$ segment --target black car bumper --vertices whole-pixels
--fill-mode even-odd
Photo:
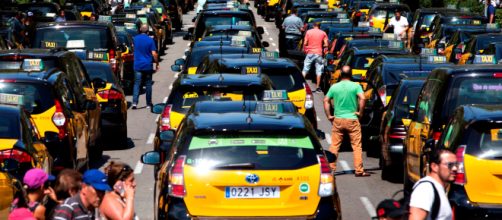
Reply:
[[[454,215],[456,220],[464,220],[489,219],[502,219],[502,205],[498,204],[487,204],[475,203],[470,201],[464,187],[457,185],[452,185],[448,194],[449,199],[453,209]]]

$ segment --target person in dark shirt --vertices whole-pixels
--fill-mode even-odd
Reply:
[[[66,199],[63,203],[57,206],[53,214],[52,219],[57,220],[95,220],[94,212],[95,214],[95,208],[99,207],[102,199],[106,191],[110,191],[112,189],[108,184],[106,175],[102,172],[96,169],[92,169],[85,172],[83,176],[82,187],[81,191],[77,194],[71,197]]]

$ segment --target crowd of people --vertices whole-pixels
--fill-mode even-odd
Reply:
[[[77,171],[70,169],[62,170],[57,177],[53,176],[38,168],[31,169],[25,175],[23,179],[23,189],[17,195],[12,205],[12,210],[9,216],[9,220],[43,220],[47,219],[62,220],[72,220],[77,219],[81,220],[110,219],[131,220],[138,219],[135,214],[134,207],[134,199],[136,188],[136,184],[133,169],[125,163],[112,161],[105,167],[104,172],[96,169],[92,169],[88,170],[82,174]]]

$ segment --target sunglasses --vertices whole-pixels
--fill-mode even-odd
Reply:
[[[127,166],[124,166],[120,172],[119,172],[117,176],[119,180],[122,180],[126,177],[121,176],[125,173],[123,172],[128,173],[133,170],[132,169],[130,166],[126,165]]]
[[[454,168],[452,167],[457,167],[458,169],[459,163],[457,162],[450,162],[446,163],[441,163],[447,166],[450,170]]]

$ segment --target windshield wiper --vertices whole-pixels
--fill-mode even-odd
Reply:
[[[254,169],[256,167],[255,163],[236,163],[232,164],[228,164],[216,166],[213,168],[220,169]]]

